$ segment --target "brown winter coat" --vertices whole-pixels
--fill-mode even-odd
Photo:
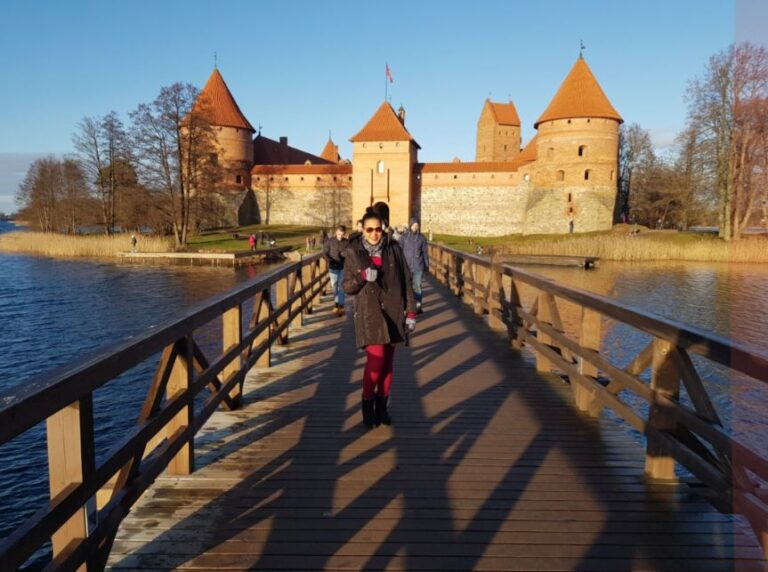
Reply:
[[[351,240],[347,249],[344,269],[343,288],[346,293],[355,296],[353,316],[356,334],[356,343],[358,347],[391,343],[395,344],[405,342],[405,324],[406,312],[416,312],[416,303],[410,276],[402,250],[395,241],[388,238],[382,252],[382,263],[376,282],[367,282],[361,275],[362,270],[375,266],[362,243],[363,238]]]

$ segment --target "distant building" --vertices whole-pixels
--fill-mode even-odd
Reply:
[[[202,92],[213,104],[212,118],[222,150],[219,164],[226,165],[229,193],[237,197],[238,223],[260,222],[328,225],[356,220],[372,202],[383,200],[390,204],[391,224],[404,227],[411,216],[420,216],[424,228],[457,235],[560,234],[610,229],[616,196],[618,132],[623,120],[607,98],[585,60],[580,56],[535,124],[537,133],[525,146],[521,146],[521,122],[513,102],[485,101],[477,125],[475,162],[418,163],[419,145],[406,127],[404,108],[396,110],[384,101],[361,129],[349,139],[353,145],[352,162],[343,160],[330,136],[319,156],[289,146],[285,136],[276,141],[257,134],[240,110],[217,69],[213,72]]]

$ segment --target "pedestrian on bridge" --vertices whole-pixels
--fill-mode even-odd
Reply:
[[[357,346],[365,349],[367,357],[363,378],[362,403],[363,423],[370,429],[380,424],[390,425],[391,421],[388,411],[388,403],[392,381],[395,344],[404,343],[408,334],[413,333],[416,325],[416,302],[411,281],[411,275],[401,247],[385,233],[385,223],[380,214],[369,207],[362,219],[364,228],[362,237],[350,241],[345,257],[343,287],[346,293],[355,296],[354,313],[353,317]]]
[[[349,243],[346,237],[346,227],[340,224],[335,230],[335,234],[327,239],[323,245],[323,255],[328,264],[331,288],[334,298],[335,312],[338,316],[342,316],[344,311],[345,294],[342,284],[345,252]]]
[[[420,227],[419,220],[414,217],[409,222],[409,229],[399,238],[399,243],[402,248],[409,268],[411,272],[412,282],[416,300],[417,313],[422,313],[422,302],[423,298],[422,289],[422,282],[424,274],[428,272],[429,267],[428,248],[428,244],[426,238],[420,231]]]

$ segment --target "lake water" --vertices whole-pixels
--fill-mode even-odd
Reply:
[[[0,392],[24,383],[27,379],[109,343],[125,339],[182,312],[194,304],[257,275],[257,269],[231,269],[135,266],[95,260],[58,260],[0,253]],[[687,263],[641,264],[603,264],[596,270],[543,267],[528,268],[564,283],[611,296],[653,312],[729,336],[765,350],[768,315],[768,265],[710,265]],[[44,427],[39,426],[0,448],[0,539],[43,504],[48,494]],[[764,404],[768,402],[768,386],[729,375],[726,370],[694,358],[721,415],[734,432],[768,456],[768,417]],[[95,392],[95,420],[97,428],[97,454],[100,458],[106,452],[110,437],[132,425],[155,364],[146,362]],[[621,325],[607,324],[602,351],[621,364],[628,363],[647,342],[647,337]],[[563,317],[567,329],[575,327],[577,317],[564,308]],[[216,335],[207,340],[204,331],[201,342],[210,346]],[[0,221],[0,233],[14,227]],[[33,566],[38,566],[47,556],[41,552]]]

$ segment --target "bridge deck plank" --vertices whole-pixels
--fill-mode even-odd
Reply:
[[[647,484],[643,478],[643,449],[632,435],[606,416],[593,420],[572,409],[570,389],[557,378],[536,373],[531,357],[514,351],[438,285],[427,286],[426,311],[410,349],[398,348],[391,402],[394,425],[364,432],[359,413],[359,395],[364,355],[355,348],[351,320],[332,317],[327,300],[287,346],[275,348],[273,368],[252,371],[246,380],[244,409],[215,414],[196,439],[197,471],[187,477],[161,477],[121,525],[108,565],[115,570],[471,570],[766,570],[751,529],[738,519],[719,513],[685,486]]]

